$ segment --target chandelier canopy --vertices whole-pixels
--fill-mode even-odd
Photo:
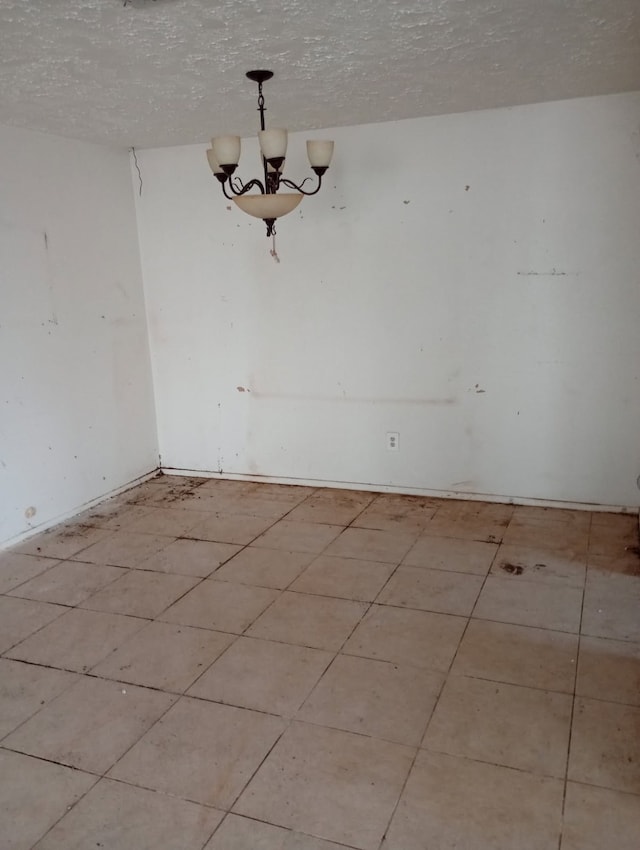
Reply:
[[[211,170],[220,183],[225,197],[234,201],[239,208],[250,215],[263,219],[266,225],[268,237],[275,235],[275,223],[278,218],[290,212],[298,206],[304,195],[314,195],[320,190],[323,175],[327,171],[333,154],[334,142],[325,140],[307,141],[307,153],[310,164],[318,179],[315,188],[309,191],[303,188],[309,178],[305,178],[299,185],[282,176],[287,148],[287,129],[265,129],[265,103],[262,91],[263,83],[273,77],[273,72],[266,70],[252,70],[245,75],[258,84],[258,110],[260,114],[260,127],[259,138],[263,168],[263,180],[255,178],[246,183],[234,174],[240,159],[241,141],[239,136],[226,135],[212,138],[212,146],[206,153]],[[279,191],[283,186],[295,191],[289,192]],[[248,194],[252,189],[257,189],[260,193]]]

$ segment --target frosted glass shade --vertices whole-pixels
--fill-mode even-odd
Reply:
[[[328,167],[332,158],[334,146],[334,142],[326,140],[311,140],[307,142],[307,154],[311,167]]]
[[[214,175],[217,174],[222,174],[223,172],[215,156],[213,149],[207,149],[206,153],[209,165]]]
[[[220,165],[237,165],[240,157],[240,137],[228,135],[212,138],[213,153],[217,161]]]
[[[259,132],[259,137],[260,145],[263,156],[266,160],[277,158],[284,158],[286,155],[288,134],[286,129],[270,129]]]
[[[266,194],[237,196],[233,199],[239,208],[250,215],[262,219],[276,219],[285,215],[295,209],[302,200],[303,195],[299,193],[283,193],[281,194]]]

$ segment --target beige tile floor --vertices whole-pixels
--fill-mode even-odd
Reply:
[[[637,850],[640,845],[640,569],[638,517],[205,479],[158,477],[0,556],[0,845],[3,850],[450,850]]]

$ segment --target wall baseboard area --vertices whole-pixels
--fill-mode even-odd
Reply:
[[[0,552],[24,541],[42,532],[50,529],[77,516],[87,510],[111,498],[121,494],[137,486],[154,477],[162,471],[157,467],[152,470],[108,492],[57,516],[52,519],[35,526],[7,540],[0,543]]]
[[[366,491],[380,493],[393,493],[437,498],[485,502],[566,509],[639,515],[639,508],[619,505],[609,505],[518,497],[510,497],[499,494],[479,493],[398,486],[400,485],[374,485],[363,482],[335,481],[270,476],[250,475],[188,469],[161,467],[160,471],[166,475],[184,476],[278,484]]]

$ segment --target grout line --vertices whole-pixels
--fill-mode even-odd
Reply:
[[[427,732],[432,719],[436,711],[456,658],[460,647],[466,634],[471,619],[471,615],[465,618],[467,621],[458,641],[456,649],[453,654],[447,670],[443,678],[443,682],[428,719],[426,723],[417,749],[406,777],[394,806],[388,820],[379,845],[379,850],[383,848],[390,828],[401,800],[405,792],[409,779],[413,773],[416,762],[419,754],[422,750],[421,745]],[[497,548],[491,563],[484,578],[483,584],[476,598],[472,611],[475,609],[475,605],[485,583],[493,562],[497,556],[498,549]]]
[[[586,592],[587,576],[586,572],[584,583],[582,589],[582,593],[579,622],[578,627],[578,643],[576,649],[575,666],[574,670],[572,702],[571,707],[564,776],[563,791],[561,811],[560,832],[558,846],[558,850],[560,850],[563,841],[567,791],[569,779],[569,768],[574,727],[574,721],[576,708],[578,671],[580,656],[580,650],[582,638],[582,625]],[[591,513],[588,532],[587,555],[587,560],[590,548],[593,523],[593,515]]]

